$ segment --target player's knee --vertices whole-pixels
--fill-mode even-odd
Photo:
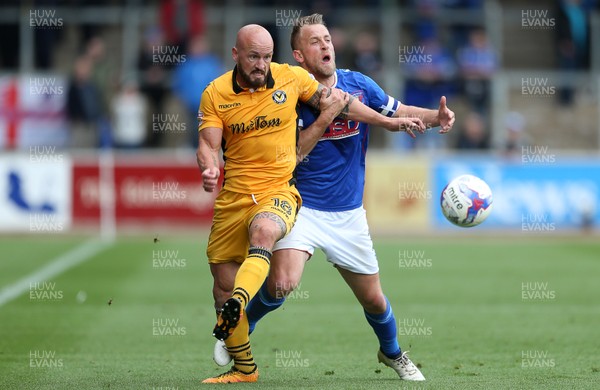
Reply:
[[[276,241],[282,237],[284,233],[285,227],[282,223],[278,223],[272,220],[261,219],[260,221],[255,221],[250,225],[249,238],[250,245],[264,247],[271,249],[274,245]]]
[[[251,245],[256,246],[263,247],[271,249],[274,245],[277,240],[281,237],[281,230],[275,226],[264,225],[260,225],[251,230],[251,233],[249,239]]]
[[[387,302],[383,294],[373,293],[369,293],[361,299],[361,303],[365,311],[369,313],[376,314],[385,313],[387,306]]]

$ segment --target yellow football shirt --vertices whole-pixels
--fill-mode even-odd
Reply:
[[[214,127],[223,129],[223,141],[222,146],[225,163],[224,170],[224,188],[230,191],[249,194],[260,193],[286,185],[291,179],[296,165],[297,119],[296,105],[299,100],[305,102],[317,91],[318,83],[307,71],[297,66],[271,62],[266,86],[256,90],[242,89],[236,82],[237,67],[214,80],[203,91],[198,115],[200,132],[205,128]]]

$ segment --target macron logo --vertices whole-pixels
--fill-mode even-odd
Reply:
[[[221,109],[228,109],[237,107],[241,106],[241,103],[237,102],[233,103],[227,104],[221,104],[218,106],[220,110]]]

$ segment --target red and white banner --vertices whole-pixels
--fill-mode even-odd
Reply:
[[[51,75],[24,74],[17,76],[0,76],[0,149],[12,150],[19,149],[24,150],[32,146],[54,146],[63,147],[67,145],[69,135],[66,120],[66,106],[68,82],[64,76]]]
[[[156,223],[206,225],[212,221],[214,199],[217,194],[205,192],[202,187],[201,173],[196,165],[184,165],[175,161],[171,162],[156,160],[151,166],[147,163],[137,165],[129,163],[121,163],[117,160],[114,167],[115,215],[117,224],[129,223],[134,224]],[[97,163],[90,164],[74,162],[73,171],[73,185],[72,189],[73,209],[73,220],[74,224],[96,222],[100,219],[100,201],[99,168]]]

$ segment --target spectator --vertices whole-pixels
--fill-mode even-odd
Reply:
[[[197,127],[197,114],[202,93],[204,89],[211,81],[219,76],[223,73],[223,66],[220,60],[214,55],[209,52],[208,44],[204,36],[195,36],[190,42],[189,51],[185,60],[182,64],[177,66],[173,75],[173,92],[180,98],[184,105],[187,113],[187,129],[190,135],[189,141],[194,148],[197,147],[198,140]]]
[[[130,149],[142,147],[146,139],[147,129],[146,121],[147,117],[147,107],[146,102],[143,96],[139,91],[137,83],[128,80],[123,86],[121,90],[115,97],[112,102],[113,120],[113,139],[114,145],[118,148]]]
[[[88,42],[83,55],[91,61],[92,65],[92,73],[91,77],[93,81],[101,91],[102,104],[104,112],[108,112],[108,98],[114,94],[116,84],[116,66],[114,61],[107,60],[107,51],[105,39],[99,36],[96,36],[91,38]]]
[[[504,147],[505,154],[509,156],[521,155],[524,148],[530,145],[529,138],[524,131],[525,127],[525,119],[521,113],[514,111],[507,113],[505,118],[506,140]]]
[[[489,148],[489,141],[485,121],[481,115],[475,112],[472,112],[467,115],[459,132],[456,147],[463,150],[483,150]]]
[[[439,96],[445,96],[450,99],[454,94],[454,82],[453,78],[456,72],[456,66],[452,57],[440,44],[435,35],[430,35],[416,45],[406,46],[401,62],[406,73],[406,85],[403,103],[416,106],[427,107],[436,107],[439,103]],[[438,148],[442,146],[445,141],[444,137],[418,137],[414,143],[417,147]],[[401,143],[396,145],[402,147]],[[402,140],[397,142],[406,142]],[[394,137],[400,139],[402,137]]]
[[[98,131],[99,122],[102,118],[104,114],[101,93],[99,88],[92,79],[93,63],[88,57],[82,56],[77,59],[75,63],[67,94],[67,117],[70,123],[72,147],[94,147],[98,145],[99,136]]]
[[[457,59],[460,74],[462,78],[462,88],[472,108],[484,116],[488,111],[490,87],[490,80],[493,74],[498,68],[498,61],[496,52],[489,42],[485,29],[477,28],[472,30],[469,36],[469,41],[467,45],[458,50]]]
[[[438,23],[436,21],[440,14],[441,9],[441,5],[438,0],[411,0],[410,5],[414,10],[417,16],[411,21],[413,25],[412,27],[412,31],[414,35],[414,40],[419,41],[423,41],[428,40],[437,36]]]
[[[163,114],[164,110],[164,102],[168,91],[167,86],[167,80],[170,70],[168,64],[158,63],[154,60],[154,52],[165,44],[162,32],[158,28],[154,27],[149,29],[144,36],[144,41],[138,59],[138,69],[140,70],[141,84],[141,91],[146,97],[150,106],[150,112],[159,115]],[[163,132],[156,132],[150,131],[147,140],[147,146],[152,147],[159,147],[162,143]]]
[[[439,104],[439,96],[449,96],[453,90],[452,83],[453,78],[456,72],[456,66],[451,56],[439,43],[435,36],[431,36],[421,41],[416,45],[409,46],[406,48],[412,52],[404,55],[402,65],[403,65],[408,79],[405,99],[408,104],[424,107],[430,107]]]

